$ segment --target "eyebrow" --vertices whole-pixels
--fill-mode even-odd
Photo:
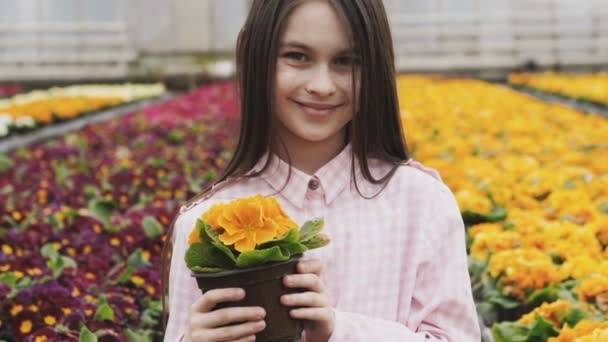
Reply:
[[[279,45],[279,49],[286,48],[297,48],[308,51],[314,50],[311,47],[303,43],[295,41],[287,41],[289,42],[284,42]],[[351,49],[350,47],[339,51],[338,54],[340,54],[347,53],[352,54],[356,53],[356,49]]]

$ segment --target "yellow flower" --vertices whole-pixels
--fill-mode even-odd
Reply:
[[[468,190],[463,190],[459,191],[455,194],[458,204],[462,212],[469,211],[479,214],[486,214],[490,212],[492,208],[492,204],[490,200],[485,195],[478,191],[472,189]]]
[[[526,325],[535,322],[538,316],[540,316],[554,324],[556,327],[561,328],[560,322],[558,318],[566,314],[571,310],[572,306],[570,302],[563,300],[558,300],[551,303],[544,303],[539,307],[521,317],[518,322]]]
[[[574,291],[578,294],[580,300],[586,302],[590,302],[597,296],[601,294],[608,293],[608,275],[602,274],[597,274],[585,279],[575,287]]]
[[[503,285],[509,285],[516,289],[524,290],[541,289],[550,284],[555,284],[560,282],[566,278],[560,271],[557,265],[554,264],[550,256],[536,249],[518,249],[497,252],[490,258],[489,269],[490,275],[495,278],[499,278]]]
[[[603,335],[608,327],[608,322],[602,322],[583,320],[578,322],[574,328],[569,327],[566,323],[557,337],[550,337],[547,342],[602,342],[607,340],[605,339],[592,339],[602,337],[606,336]]]
[[[28,334],[31,332],[33,325],[32,321],[30,320],[24,320],[26,321],[22,321],[20,325],[19,330],[23,335]]]
[[[44,317],[44,321],[47,325],[52,326],[56,324],[57,322],[57,318],[51,315],[47,315]]]
[[[471,253],[477,260],[486,260],[488,252],[495,252],[512,249],[521,241],[521,234],[515,231],[493,232],[480,232],[475,239],[471,248]]]

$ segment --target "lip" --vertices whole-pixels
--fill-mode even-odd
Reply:
[[[328,115],[330,113],[342,104],[328,104],[324,103],[310,102],[297,101],[293,101],[300,106],[307,114],[318,116]]]

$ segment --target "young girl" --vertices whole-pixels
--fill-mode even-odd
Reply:
[[[392,40],[382,0],[254,0],[250,13],[239,37],[237,51],[242,113],[241,131],[235,153],[224,174],[212,188],[182,207],[169,234],[173,246],[169,279],[169,317],[164,341],[253,341],[256,333],[265,328],[264,309],[257,307],[241,307],[212,310],[217,303],[240,300],[246,295],[242,289],[221,289],[201,293],[184,262],[188,234],[198,218],[213,204],[255,194],[276,195],[285,210],[296,222],[322,216],[331,242],[328,246],[307,252],[298,266],[298,274],[284,277],[285,286],[308,290],[282,297],[281,304],[292,307],[291,317],[305,321],[304,341],[442,341],[479,342],[480,333],[468,275],[463,222],[455,199],[438,174],[409,158],[402,133],[396,89]]]

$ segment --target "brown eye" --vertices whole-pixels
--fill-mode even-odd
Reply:
[[[342,66],[348,66],[357,65],[360,63],[358,58],[355,56],[343,56],[336,59],[335,63]]]
[[[307,60],[307,58],[305,54],[298,52],[288,52],[283,55],[286,58],[294,61],[303,62]]]

